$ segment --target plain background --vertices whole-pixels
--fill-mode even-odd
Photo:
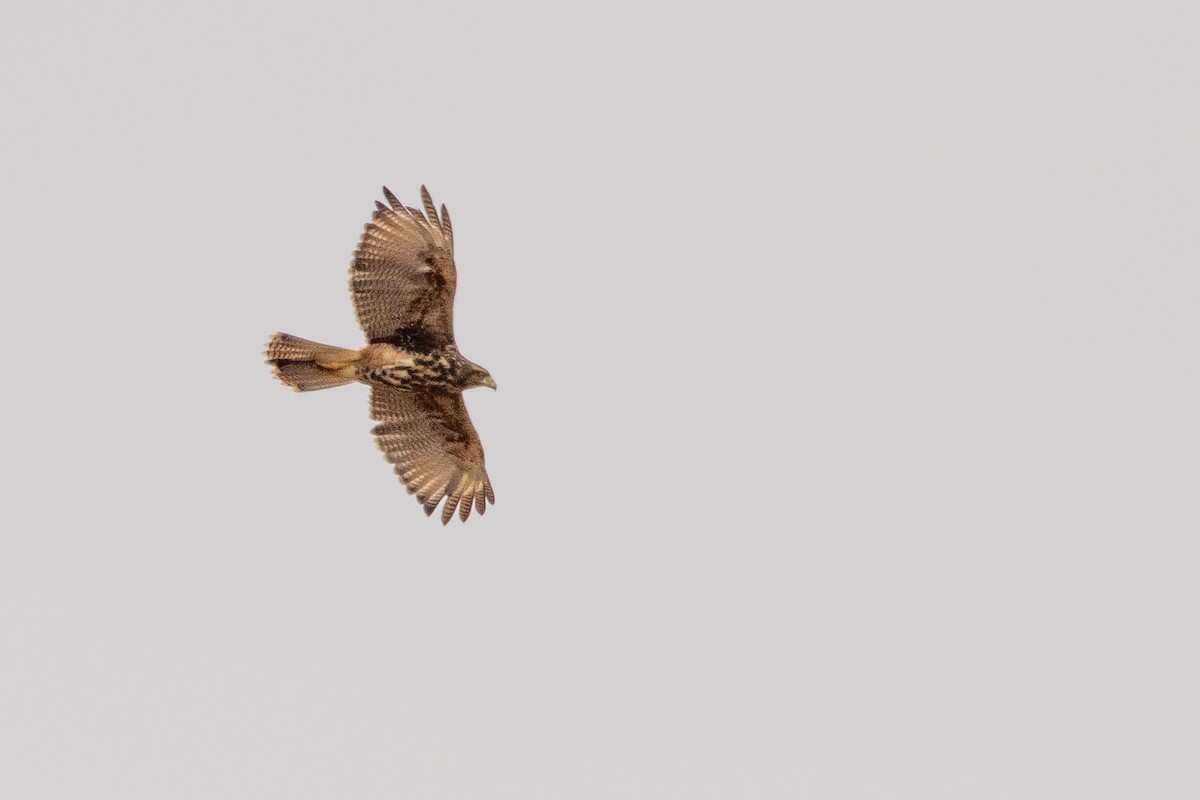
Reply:
[[[0,541],[0,796],[15,798],[845,798],[1182,797],[1200,794],[1198,349],[1200,293],[1200,19],[1193,3],[498,4],[87,3],[8,3],[0,20],[3,258],[3,535]],[[422,182],[455,214],[460,278],[456,331],[464,353],[493,371],[500,390],[468,395],[499,500],[484,518],[443,528],[405,495],[372,443],[363,387],[295,396],[272,380],[260,352],[274,329],[349,346],[361,342],[344,283],[351,252],[384,183],[412,203]]]

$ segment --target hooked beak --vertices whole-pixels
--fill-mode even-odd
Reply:
[[[482,385],[490,388],[496,391],[497,385],[493,378],[489,375],[482,380]]]

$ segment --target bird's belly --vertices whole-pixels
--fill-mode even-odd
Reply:
[[[415,378],[410,367],[404,366],[386,366],[384,367],[371,367],[360,370],[359,378],[363,383],[385,385],[405,389],[417,389]]]
[[[363,368],[359,374],[359,380],[370,385],[384,385],[410,391],[428,391],[452,388],[444,376],[433,374],[416,366],[397,366]]]

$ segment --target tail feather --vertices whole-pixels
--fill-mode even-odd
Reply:
[[[269,342],[266,350],[267,362],[272,366],[274,375],[282,382],[296,391],[311,391],[335,387],[356,381],[354,363],[361,357],[358,351],[335,347],[314,342],[284,333],[275,333]]]

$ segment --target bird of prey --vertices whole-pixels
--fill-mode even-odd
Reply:
[[[389,205],[377,202],[371,221],[365,226],[350,269],[350,287],[356,314],[369,344],[357,350],[325,345],[278,332],[268,342],[266,355],[276,377],[295,391],[306,392],[358,382],[371,386],[371,418],[379,423],[372,429],[378,445],[411,495],[415,494],[429,516],[445,498],[440,518],[445,525],[457,510],[462,521],[466,521],[473,506],[482,515],[495,496],[485,468],[483,448],[463,401],[463,390],[478,386],[497,387],[488,371],[460,355],[453,334],[453,305],[457,281],[451,220],[444,204],[439,213],[424,185],[420,188],[423,210],[403,205],[385,186],[382,190]]]

